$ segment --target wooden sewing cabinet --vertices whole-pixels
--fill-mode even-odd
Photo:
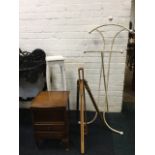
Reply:
[[[70,148],[69,147],[69,124],[68,119],[67,104],[69,100],[69,91],[46,91],[39,93],[36,98],[32,101],[32,103],[31,107],[33,120],[34,134],[35,139],[38,145],[39,143],[40,145],[40,141],[44,139],[60,139],[64,144],[66,149]]]

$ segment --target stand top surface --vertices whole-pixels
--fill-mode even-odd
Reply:
[[[69,91],[42,91],[44,92],[40,92],[35,98],[32,102],[31,107],[32,108],[51,108],[62,107],[66,107],[68,102],[69,96]]]
[[[55,55],[57,56],[46,56],[46,62],[55,61],[64,61],[66,59],[64,57],[60,55]]]

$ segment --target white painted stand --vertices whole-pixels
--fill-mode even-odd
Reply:
[[[66,91],[67,87],[66,86],[66,78],[65,69],[64,62],[65,58],[62,56],[46,56],[46,76],[47,86],[47,90],[50,91],[52,90],[51,81],[50,82],[51,76],[51,71],[50,67],[51,67],[56,64],[60,66],[61,74],[61,78],[63,86],[63,90]]]

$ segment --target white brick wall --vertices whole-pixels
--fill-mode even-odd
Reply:
[[[76,92],[77,70],[79,66],[83,66],[85,69],[85,76],[87,79],[94,95],[97,99],[97,94],[99,76],[100,58],[98,54],[83,54],[83,51],[97,49],[101,50],[102,46],[101,41],[99,36],[95,33],[91,35],[87,33],[95,27],[107,23],[111,23],[108,19],[109,16],[113,16],[113,23],[121,24],[128,27],[130,18],[131,0],[61,0],[20,0],[20,49],[31,51],[36,48],[41,48],[45,50],[48,55],[58,55],[60,54],[66,57],[65,66],[66,66],[67,82],[67,86],[71,93],[70,98],[71,108],[75,110],[76,98]],[[122,105],[122,100],[124,77],[125,62],[126,58],[126,53],[114,53],[112,56],[111,70],[109,87],[109,91],[110,111],[114,111],[117,112],[121,111]],[[115,49],[121,49],[126,48],[127,38],[127,33],[122,33],[117,40],[116,43]],[[112,28],[108,28],[106,34],[107,38],[107,48],[109,48],[110,40],[116,30],[117,29]],[[54,73],[55,87],[60,88],[59,83],[60,79],[58,76],[60,72],[56,71]],[[87,109],[92,110],[94,109],[89,99],[87,97]],[[100,103],[100,108],[103,109],[106,105]],[[106,53],[105,63],[108,59],[108,55]],[[103,100],[104,96],[103,94],[100,99]]]
[[[133,26],[134,30],[135,28],[135,0],[131,0],[131,19]]]

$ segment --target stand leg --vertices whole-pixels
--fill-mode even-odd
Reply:
[[[47,90],[50,91],[51,90],[51,86],[50,73],[50,68],[48,62],[46,65],[46,76],[47,86]]]
[[[62,64],[60,65],[62,78],[63,85],[63,89],[66,90],[67,90],[66,83],[66,77],[64,64]]]

